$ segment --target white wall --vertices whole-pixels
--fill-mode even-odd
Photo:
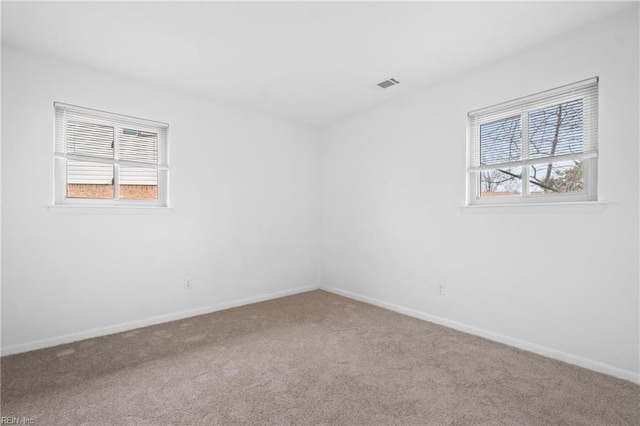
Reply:
[[[638,123],[638,6],[480,69],[460,75],[381,107],[370,109],[325,129],[320,139],[323,273],[321,280],[323,286],[360,298],[632,380],[638,381],[639,364]],[[549,209],[509,208],[474,211],[460,209],[465,200],[466,116],[469,111],[595,76],[600,76],[600,167],[599,196],[608,203],[601,209],[555,208]],[[437,296],[436,284],[447,284],[447,296]]]
[[[295,291],[304,286],[317,286],[318,255],[317,216],[317,132],[272,116],[128,80],[2,46],[2,254],[2,347],[5,354],[173,318],[193,309],[232,304],[242,300]],[[124,214],[91,214],[47,209],[52,200],[53,101],[63,102],[170,123],[171,175],[170,187],[172,211],[168,214],[129,213]],[[183,278],[193,279],[193,290],[183,290]]]

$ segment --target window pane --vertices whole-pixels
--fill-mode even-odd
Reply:
[[[521,157],[521,123],[520,116],[515,116],[485,124],[480,126],[480,161],[482,165],[487,165],[496,164],[519,160]]]
[[[158,134],[156,133],[126,128],[119,129],[119,155],[120,159],[124,160],[142,162],[153,164],[157,164],[158,160]]]
[[[581,99],[529,112],[529,158],[536,158],[554,155],[559,155],[575,153],[580,153],[584,151],[583,123],[583,103]]]
[[[158,169],[130,167],[120,167],[120,199],[149,200],[158,200]]]
[[[82,155],[106,158],[113,158],[113,152],[114,136],[113,127],[91,123],[80,122],[76,121],[68,121],[66,130],[67,150],[68,154]]]
[[[521,194],[522,187],[521,180],[521,167],[515,168],[506,168],[482,171],[480,179],[480,197],[508,196],[517,196]]]
[[[529,192],[534,195],[560,193],[569,193],[582,192],[584,188],[583,163],[579,160],[568,161],[534,165],[530,166],[530,173]]]
[[[114,174],[113,165],[89,162],[74,161],[70,160],[67,163],[67,198],[85,198],[114,199],[114,186],[113,182]]]

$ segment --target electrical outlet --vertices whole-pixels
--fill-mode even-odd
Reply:
[[[192,280],[190,279],[185,279],[184,282],[184,288],[185,290],[189,290],[192,289]]]
[[[438,283],[437,288],[438,295],[442,296],[446,295],[446,285],[444,284],[439,284]]]

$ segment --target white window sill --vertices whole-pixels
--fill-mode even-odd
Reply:
[[[116,215],[147,214],[152,215],[161,214],[171,214],[174,209],[170,207],[148,206],[140,206],[122,205],[118,206],[104,205],[88,206],[90,205],[49,205],[45,206],[50,214],[78,214],[87,215],[91,214],[104,215]]]
[[[603,201],[586,201],[582,202],[569,202],[547,203],[532,203],[510,204],[491,204],[463,206],[461,208],[463,214],[521,213],[527,214],[530,213],[600,213],[605,210],[607,203]]]

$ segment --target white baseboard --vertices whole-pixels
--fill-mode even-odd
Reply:
[[[317,285],[314,285],[277,292],[270,293],[254,297],[225,302],[218,304],[144,319],[68,334],[40,340],[8,346],[1,349],[2,356],[26,352],[78,341],[90,338],[103,336],[135,329],[148,326],[172,321],[209,313],[287,296],[319,289]]]
[[[640,385],[640,374],[586,358],[507,336],[433,315],[411,309],[340,289],[321,285],[319,289],[393,311],[460,331],[478,336],[550,358],[632,382]]]
[[[370,297],[331,287],[314,285],[277,292],[262,295],[174,313],[105,327],[88,330],[20,344],[2,347],[2,356],[20,353],[60,345],[90,338],[108,335],[148,326],[237,307],[301,293],[319,289],[393,311],[481,337],[554,359],[612,376],[635,383],[640,385],[640,374],[603,363],[543,346],[440,317],[378,300]]]

